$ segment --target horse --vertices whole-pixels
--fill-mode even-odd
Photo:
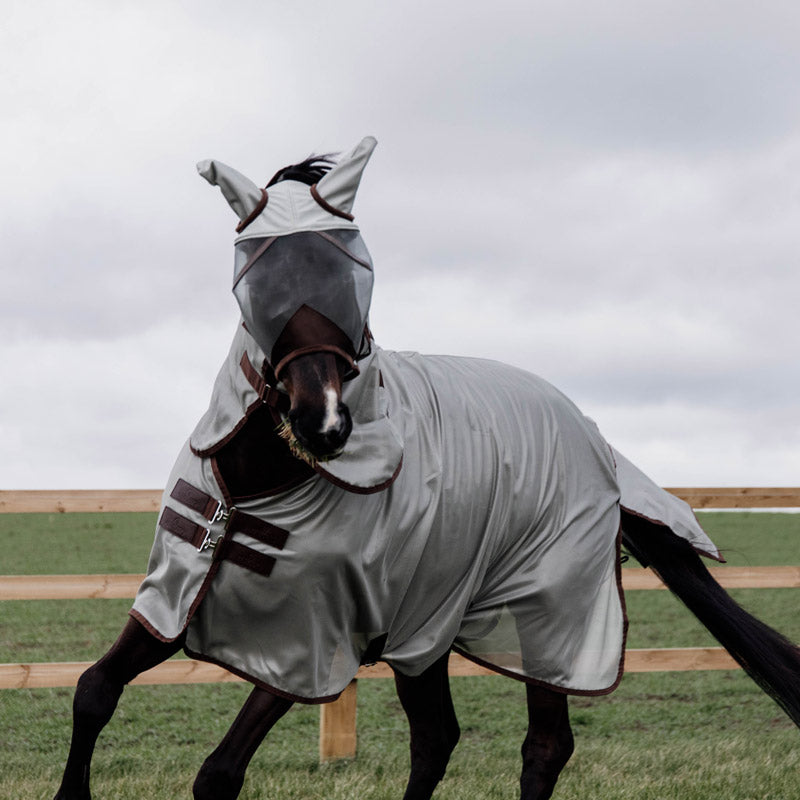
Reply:
[[[368,325],[374,268],[352,212],[356,190],[376,142],[369,136],[340,158],[317,156],[279,170],[263,189],[220,161],[200,162],[198,169],[223,195],[238,217],[233,290],[242,314],[230,351],[215,382],[210,405],[182,450],[167,484],[146,576],[117,642],[79,678],[74,697],[72,741],[56,800],[90,799],[90,764],[97,737],[112,716],[126,683],[183,649],[190,656],[220,664],[255,685],[228,732],[202,765],[192,787],[195,800],[233,800],[239,795],[249,761],[267,734],[294,702],[329,702],[347,686],[361,663],[390,663],[410,731],[410,772],[403,800],[428,800],[443,777],[460,734],[446,670],[451,649],[525,684],[529,726],[521,746],[520,800],[547,800],[574,749],[567,696],[605,694],[616,688],[622,676],[627,623],[620,574],[622,547],[661,577],[756,682],[800,726],[800,652],[791,642],[740,608],[710,575],[699,555],[723,560],[687,506],[662,490],[604,440],[595,424],[544,379],[495,362],[382,351]]]

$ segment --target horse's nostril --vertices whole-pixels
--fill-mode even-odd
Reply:
[[[337,410],[338,414],[335,420],[328,419],[328,425],[323,427],[320,431],[320,437],[326,444],[330,453],[337,452],[343,448],[352,430],[352,423],[349,411],[344,404],[340,404]]]
[[[340,403],[338,407],[340,422],[335,432],[340,441],[341,445],[345,443],[352,431],[352,422],[349,410],[346,405]]]
[[[317,458],[329,458],[334,457],[340,453],[347,441],[352,431],[352,422],[349,410],[345,404],[339,404],[335,414],[326,413],[321,421],[318,414],[306,410],[294,409],[289,413],[289,421],[295,437],[301,445]]]

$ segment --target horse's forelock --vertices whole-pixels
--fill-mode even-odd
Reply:
[[[281,168],[272,178],[267,185],[267,188],[282,181],[292,180],[302,182],[310,186],[316,183],[327,174],[336,162],[332,154],[313,155],[301,162]]]

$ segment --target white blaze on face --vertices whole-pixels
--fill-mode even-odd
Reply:
[[[320,431],[321,434],[325,434],[334,429],[337,429],[340,425],[341,421],[338,408],[339,408],[338,394],[332,387],[328,387],[324,390],[325,400],[325,412]]]

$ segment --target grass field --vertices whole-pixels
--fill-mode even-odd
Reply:
[[[628,675],[614,694],[601,698],[572,698],[570,704],[577,749],[556,790],[557,800],[638,798],[696,800],[790,799],[800,797],[800,737],[776,706],[738,671]],[[99,744],[92,769],[95,800],[191,797],[191,782],[204,757],[216,746],[249,690],[243,685],[129,687]],[[408,764],[406,725],[390,681],[371,680],[359,683],[359,746],[356,760],[320,767],[317,762],[318,709],[297,705],[275,730],[254,759],[241,797],[245,800],[288,798],[387,800],[401,798]],[[0,574],[144,572],[155,515],[0,515]],[[436,798],[515,799],[520,747],[525,728],[524,690],[517,682],[495,677],[451,680],[463,736]],[[52,799],[69,742],[71,689],[0,691],[0,796],[2,800]],[[0,602],[0,662],[93,660],[103,653],[124,624],[129,600]],[[733,565],[800,564],[800,515],[706,513],[700,519]],[[712,643],[707,634],[666,592],[629,592],[630,647],[695,646]],[[800,640],[798,589],[734,591],[739,602],[795,640]]]

